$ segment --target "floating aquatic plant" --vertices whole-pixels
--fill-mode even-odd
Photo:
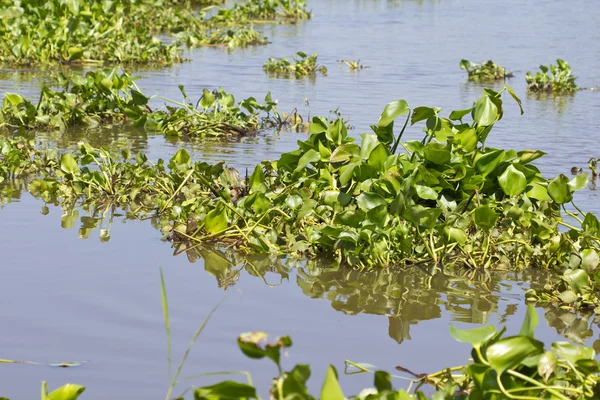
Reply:
[[[524,267],[561,268],[570,260],[573,252],[598,249],[597,234],[588,235],[588,225],[597,220],[592,214],[586,214],[586,223],[579,228],[563,221],[563,215],[573,215],[563,207],[572,202],[573,192],[586,186],[588,175],[581,174],[569,180],[564,174],[548,181],[531,162],[545,154],[534,150],[513,151],[488,147],[484,144],[494,125],[503,115],[501,93],[513,91],[508,87],[500,93],[487,89],[471,108],[451,112],[448,118],[441,117],[439,108],[419,107],[413,110],[401,99],[387,105],[372,133],[361,135],[360,144],[350,137],[343,119],[331,121],[319,117],[313,118],[308,139],[299,143],[299,148],[273,161],[265,161],[246,175],[220,164],[193,163],[186,150],[180,150],[167,162],[149,163],[144,155],[114,154],[82,143],[79,153],[58,155],[55,150],[38,149],[35,143],[17,139],[2,139],[1,144],[0,171],[11,176],[41,176],[31,182],[38,196],[82,201],[87,203],[111,201],[132,213],[154,213],[161,231],[175,242],[228,244],[246,252],[263,252],[301,257],[334,256],[340,263],[369,267],[396,264],[428,263],[485,268],[493,266],[517,269]],[[402,136],[409,123],[415,124],[425,120],[426,132],[422,141],[401,142]],[[394,121],[401,116],[407,118],[400,132],[394,134]],[[560,226],[570,228],[568,234],[561,231]]]
[[[526,81],[528,85],[528,90],[532,92],[567,93],[574,93],[578,88],[575,82],[576,78],[572,73],[571,69],[568,63],[561,59],[557,59],[557,65],[551,64],[550,66],[540,65],[541,72],[537,72],[533,76],[529,71],[526,75]]]
[[[479,64],[463,59],[460,63],[460,68],[466,70],[468,74],[468,79],[471,81],[481,82],[498,80],[502,80],[513,76],[512,72],[506,71],[506,69],[490,60],[486,62]]]
[[[5,93],[3,106],[0,110],[0,127],[19,129],[56,129],[63,130],[76,125],[96,126],[105,123],[129,123],[152,132],[160,132],[169,136],[215,136],[237,134],[249,134],[265,128],[279,126],[286,123],[280,116],[270,95],[266,96],[264,105],[251,97],[237,103],[232,95],[221,89],[212,92],[205,89],[202,96],[195,105],[189,100],[183,86],[179,86],[184,98],[184,103],[156,96],[174,105],[158,110],[152,110],[147,103],[152,99],[141,92],[130,75],[115,69],[88,72],[84,77],[76,74],[68,77],[61,74],[59,80],[62,91],[56,91],[44,85],[36,105],[22,96],[14,93]]]
[[[269,61],[264,64],[263,68],[265,72],[278,76],[291,77],[300,77],[310,75],[315,75],[317,72],[323,75],[327,75],[327,67],[317,64],[317,53],[315,53],[311,56],[303,52],[298,52],[293,57],[293,62],[286,58],[274,59],[276,58],[269,58]]]
[[[166,1],[162,0],[118,1],[52,0],[48,1],[24,0],[17,2],[2,0],[0,4],[0,32],[5,40],[0,43],[0,63],[15,65],[24,65],[58,63],[71,64],[170,64],[182,61],[181,42],[193,47],[208,45],[213,46],[241,47],[266,43],[266,37],[253,29],[250,21],[257,20],[264,22],[293,22],[310,16],[303,1],[250,0],[219,12],[213,15],[199,8],[215,2]],[[157,35],[168,35],[174,37],[175,41],[164,41]]]

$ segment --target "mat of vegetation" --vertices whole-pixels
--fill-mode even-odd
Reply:
[[[221,89],[212,92],[204,89],[202,97],[194,104],[190,101],[183,86],[179,87],[183,97],[183,102],[167,99],[160,96],[147,97],[141,92],[130,75],[115,69],[107,69],[87,73],[84,77],[77,75],[66,76],[62,73],[58,76],[56,85],[62,90],[54,90],[46,85],[42,89],[36,104],[15,93],[5,93],[3,105],[0,109],[0,128],[16,131],[54,129],[63,131],[68,128],[79,126],[93,127],[106,123],[130,124],[150,132],[160,133],[168,136],[208,136],[245,135],[269,128],[280,128],[289,122],[277,112],[276,104],[269,94],[265,97],[265,103],[259,103],[252,96],[236,104],[235,97]],[[153,97],[166,101],[172,105],[153,111],[148,104]]]
[[[341,264],[365,267],[426,263],[473,268],[500,268],[516,270],[527,267],[550,269],[564,275],[546,298],[529,293],[530,299],[593,307],[599,304],[597,287],[600,275],[595,272],[599,263],[600,223],[593,214],[580,212],[572,202],[574,192],[587,185],[588,174],[580,174],[571,179],[563,175],[547,180],[531,162],[544,155],[542,151],[497,149],[486,146],[485,141],[503,114],[502,93],[514,94],[508,86],[499,93],[487,88],[470,109],[453,111],[444,119],[439,108],[417,107],[413,111],[403,99],[387,104],[372,133],[361,134],[360,144],[350,137],[343,119],[330,120],[314,117],[307,140],[298,142],[298,149],[282,155],[277,161],[264,161],[252,171],[241,173],[220,163],[193,162],[186,150],[180,150],[168,161],[149,162],[144,154],[131,155],[127,150],[118,155],[82,142],[78,153],[60,153],[55,149],[40,148],[35,142],[19,138],[0,139],[0,174],[3,180],[19,177],[29,180],[29,192],[50,203],[97,205],[112,204],[137,217],[151,216],[164,235],[174,242],[228,245],[247,253],[260,252],[303,258],[321,256],[333,257]],[[426,133],[421,141],[402,141],[402,136],[409,124],[424,122]],[[401,130],[395,129],[395,119],[405,117]]]
[[[505,327],[499,331],[493,326],[485,326],[470,330],[461,330],[451,325],[450,332],[455,340],[472,345],[471,359],[465,364],[433,373],[413,373],[405,366],[395,367],[409,383],[409,389],[394,390],[393,375],[383,371],[374,371],[362,364],[346,360],[346,370],[351,369],[353,373],[374,373],[373,387],[364,389],[358,394],[349,398],[365,400],[388,399],[400,400],[513,399],[525,400],[547,398],[562,400],[577,399],[597,399],[600,395],[600,385],[599,366],[592,348],[574,345],[567,342],[554,342],[549,350],[534,335],[538,320],[535,309],[530,305],[519,334],[507,336]],[[255,359],[267,358],[273,361],[278,372],[269,389],[269,398],[277,400],[300,399],[343,400],[347,398],[340,385],[336,368],[332,365],[327,369],[319,396],[311,395],[306,385],[311,376],[310,365],[300,363],[287,372],[282,366],[281,353],[293,344],[288,336],[281,337],[270,343],[267,342],[267,334],[263,332],[249,332],[239,336],[237,341],[240,349],[247,357]],[[229,379],[215,384],[192,389],[195,400],[209,400],[260,399],[249,372],[215,372],[213,375],[247,375],[247,384]],[[69,383],[48,395],[46,383],[42,387],[42,400],[70,400],[78,398],[86,388]],[[422,389],[425,385],[431,387],[435,393],[427,396]],[[173,386],[172,384],[166,397],[170,400]],[[176,398],[183,399],[189,389]]]
[[[480,64],[474,63],[464,59],[459,64],[460,68],[466,70],[468,74],[468,78],[470,81],[481,82],[500,80],[513,76],[512,72],[508,71],[503,67],[495,63],[491,60]]]
[[[559,94],[564,93],[573,93],[579,89],[575,82],[576,78],[572,73],[571,69],[568,63],[561,59],[557,59],[557,65],[551,64],[550,66],[540,65],[540,72],[536,72],[533,76],[529,71],[526,75],[526,81],[528,85],[528,90],[532,92],[551,93]]]
[[[324,66],[317,63],[318,54],[316,53],[310,56],[304,52],[297,52],[292,61],[287,58],[282,58],[278,59],[271,57],[263,66],[263,70],[269,74],[275,76],[296,78],[319,73],[323,75],[327,75],[327,68]]]
[[[235,5],[230,9],[221,9],[216,12],[210,11],[217,6],[205,7],[219,1],[137,0],[116,1],[52,0],[48,1],[34,0],[0,0],[0,33],[4,39],[0,44],[0,63],[12,65],[26,65],[55,63],[76,64],[86,63],[153,64],[164,65],[183,61],[180,45],[184,43],[191,47],[206,45],[236,47],[267,43],[265,37],[253,29],[252,22],[290,22],[311,17],[304,0],[250,0]],[[159,35],[170,35],[174,40],[163,40]]]

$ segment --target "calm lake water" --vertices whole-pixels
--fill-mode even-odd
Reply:
[[[248,370],[259,385],[265,388],[277,369],[267,361],[247,360],[238,350],[235,341],[240,332],[263,330],[274,336],[290,334],[294,341],[284,364],[313,363],[312,388],[319,388],[328,363],[343,371],[344,360],[369,363],[390,370],[398,364],[417,372],[430,372],[467,361],[469,347],[452,341],[448,333],[449,323],[465,328],[482,324],[507,325],[510,332],[518,331],[526,309],[523,294],[531,282],[544,282],[543,274],[496,273],[474,281],[429,270],[360,273],[332,269],[325,261],[295,264],[262,256],[246,257],[204,250],[177,256],[149,221],[124,221],[120,216],[93,222],[85,210],[65,216],[60,208],[50,207],[48,215],[42,215],[42,203],[16,187],[0,207],[0,247],[2,274],[0,285],[0,358],[43,362],[90,361],[81,367],[66,369],[0,363],[0,395],[15,399],[36,398],[41,380],[48,380],[52,388],[71,381],[88,386],[84,399],[119,398],[163,398],[169,385],[166,338],[161,306],[160,267],[164,273],[170,306],[174,369],[197,328],[214,306],[223,301],[197,342],[183,370],[182,376],[215,371]],[[536,163],[546,175],[567,174],[572,166],[585,166],[589,157],[600,157],[596,144],[600,141],[600,92],[583,90],[572,97],[542,100],[525,95],[524,73],[561,57],[569,61],[582,87],[599,85],[600,3],[581,0],[507,1],[500,3],[472,0],[312,0],[314,19],[297,25],[260,27],[270,37],[270,45],[232,52],[211,48],[191,51],[191,62],[158,71],[135,71],[144,92],[179,99],[178,84],[184,84],[190,98],[200,97],[203,88],[222,87],[240,99],[250,96],[261,98],[270,91],[283,112],[297,108],[302,114],[325,115],[336,108],[350,118],[356,136],[369,129],[389,101],[405,98],[411,106],[438,106],[448,110],[466,108],[478,97],[483,87],[466,83],[466,74],[457,67],[461,58],[479,62],[490,58],[516,72],[508,82],[523,100],[525,115],[508,99],[504,119],[490,136],[489,145],[546,150],[548,155]],[[39,139],[62,148],[71,148],[84,137],[93,145],[124,146],[146,151],[151,159],[171,156],[179,147],[186,147],[196,158],[213,162],[222,160],[241,169],[295,148],[304,134],[286,133],[220,141],[175,142],[127,129],[104,129],[100,131],[40,135]],[[565,337],[600,348],[599,319],[540,309],[539,337],[548,342]],[[262,65],[269,57],[290,56],[297,51],[319,52],[319,62],[329,67],[329,75],[311,80],[272,79],[263,74]],[[40,73],[0,71],[0,90],[36,94]],[[579,207],[600,214],[597,191],[590,186],[575,196]],[[341,376],[348,395],[371,383],[368,375]],[[337,66],[338,59],[359,59],[371,68],[355,74]],[[212,382],[208,377],[179,384],[176,395],[191,385]],[[110,242],[99,241],[100,230],[91,226],[110,230]],[[405,137],[420,138],[420,127],[412,127]]]

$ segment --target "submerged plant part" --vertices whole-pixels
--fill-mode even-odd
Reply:
[[[360,60],[353,61],[351,60],[338,60],[338,62],[344,64],[348,67],[350,71],[359,71],[361,70],[371,68],[368,66],[364,66],[366,65],[361,64]]]
[[[250,97],[237,104],[235,98],[221,89],[212,92],[205,89],[202,96],[195,105],[189,100],[183,86],[179,87],[184,99],[184,103],[157,96],[153,96],[175,105],[153,111],[147,103],[152,99],[141,92],[130,75],[115,69],[89,71],[85,76],[73,75],[68,78],[62,74],[59,83],[62,87],[62,91],[56,91],[46,86],[42,88],[37,105],[15,93],[5,93],[3,106],[0,110],[0,127],[16,129],[57,129],[62,130],[79,125],[96,126],[103,123],[129,123],[152,132],[157,132],[170,136],[216,136],[236,134],[249,134],[268,127],[276,127],[286,123],[280,116],[270,95],[266,96],[264,105]]]
[[[506,71],[506,69],[490,60],[486,62],[479,64],[463,59],[459,64],[460,68],[466,70],[468,74],[468,79],[471,81],[481,82],[498,80],[502,80],[513,76],[512,72]]]
[[[317,53],[315,53],[311,56],[303,52],[298,52],[293,57],[293,62],[291,62],[286,58],[277,59],[273,58],[269,58],[269,61],[265,63],[263,67],[264,71],[275,76],[292,77],[301,77],[309,75],[314,75],[318,72],[323,75],[327,75],[327,67],[317,64]]]
[[[557,59],[557,65],[551,64],[550,66],[540,65],[541,72],[536,72],[534,76],[528,71],[526,75],[526,81],[528,85],[528,90],[532,92],[566,93],[574,93],[578,88],[575,82],[576,78],[572,73],[571,69],[568,63],[561,59]]]

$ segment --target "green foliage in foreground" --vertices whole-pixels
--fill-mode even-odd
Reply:
[[[497,64],[490,60],[481,64],[474,63],[464,59],[459,64],[460,68],[466,70],[468,74],[468,79],[471,81],[482,82],[500,80],[513,76],[512,72],[507,72],[504,67]]]
[[[129,123],[152,132],[157,132],[170,136],[217,136],[235,134],[249,134],[268,127],[279,126],[283,123],[269,94],[265,99],[265,104],[259,103],[252,97],[236,104],[235,98],[221,89],[217,91],[211,92],[205,89],[202,96],[195,105],[188,99],[184,88],[180,86],[185,102],[179,102],[156,96],[173,104],[175,107],[167,106],[165,110],[151,110],[148,104],[151,98],[142,94],[131,76],[113,69],[86,73],[85,77],[74,75],[68,79],[63,75],[58,79],[63,91],[56,91],[47,86],[42,88],[37,105],[15,93],[5,93],[4,100],[0,113],[0,128],[25,129],[53,129],[64,130],[77,125],[96,126],[102,123]]]
[[[504,115],[501,96],[502,92],[485,89],[482,96],[470,108],[451,112],[448,118],[441,117],[439,108],[421,107],[411,110],[404,99],[387,104],[372,134],[361,134],[360,144],[350,137],[343,119],[328,121],[320,116],[313,119],[308,140],[298,142],[298,149],[284,154],[276,161],[264,161],[245,177],[222,164],[193,163],[185,150],[178,151],[169,162],[150,163],[142,153],[134,157],[127,152],[117,155],[82,143],[79,153],[59,155],[55,149],[38,149],[35,143],[17,139],[0,139],[0,171],[5,179],[10,176],[35,177],[28,189],[51,203],[60,198],[64,202],[113,203],[135,215],[153,214],[163,233],[175,242],[227,244],[245,252],[261,252],[299,257],[330,256],[345,264],[364,267],[419,263],[517,269],[525,267],[562,268],[570,262],[573,252],[598,251],[600,234],[589,227],[600,225],[596,217],[588,213],[578,227],[562,221],[566,212],[563,206],[572,202],[573,193],[586,185],[588,176],[582,173],[571,180],[564,175],[548,180],[530,163],[545,154],[532,150],[515,151],[487,147],[485,142],[493,127]],[[425,134],[422,140],[402,142],[402,136],[409,122],[414,124],[425,121]],[[394,134],[394,121],[402,115],[407,119],[399,133]],[[567,227],[569,232],[561,232],[559,226]]]
[[[374,387],[363,389],[358,395],[346,397],[339,383],[336,369],[331,364],[326,372],[320,395],[311,395],[307,387],[311,372],[309,364],[298,364],[288,371],[283,370],[281,357],[282,350],[291,347],[293,341],[287,336],[279,338],[272,343],[267,343],[267,335],[262,332],[244,333],[238,339],[238,346],[245,355],[254,359],[268,358],[274,362],[279,374],[273,379],[268,395],[273,400],[300,399],[343,400],[347,398],[363,400],[391,399],[398,400],[436,400],[527,399],[550,398],[559,400],[580,399],[597,399],[600,395],[600,369],[593,349],[564,342],[554,342],[550,349],[545,349],[544,344],[533,337],[538,320],[535,310],[531,305],[518,335],[505,336],[506,328],[499,331],[493,326],[486,326],[470,330],[461,330],[451,326],[449,331],[455,340],[472,345],[471,359],[466,365],[449,368],[430,374],[413,374],[405,367],[396,368],[412,376],[409,390],[394,390],[391,374],[383,371],[374,371]],[[194,400],[209,400],[260,399],[248,373],[244,373],[248,378],[248,383],[226,380],[213,385],[194,389]],[[76,385],[69,385],[57,390],[68,394],[46,398],[43,394],[41,399],[64,400],[76,399],[84,388]],[[358,372],[372,372],[361,364],[346,361],[347,366],[356,368]],[[425,385],[431,386],[436,393],[429,397],[419,390]],[[414,394],[410,388],[416,384]]]
[[[275,76],[292,77],[299,77],[316,74],[318,72],[323,75],[327,75],[327,67],[317,64],[317,53],[315,53],[311,56],[303,52],[298,52],[293,57],[293,62],[291,62],[286,58],[277,59],[273,58],[269,58],[269,61],[265,63],[263,67],[264,71]]]
[[[249,0],[230,9],[223,9],[210,18],[204,10],[196,7],[214,3],[210,0],[203,2],[164,0],[128,0],[124,1],[80,0],[23,0],[16,2],[9,0],[0,0],[0,34],[4,39],[0,44],[0,63],[15,65],[47,64],[56,62],[70,64],[93,63],[168,64],[182,61],[180,43],[185,43],[189,46],[216,46],[241,47],[266,43],[265,37],[253,29],[250,22],[257,20],[264,22],[288,22],[311,17],[303,1]],[[169,35],[176,39],[169,44],[158,38],[157,34]]]
[[[534,76],[528,71],[526,75],[526,81],[528,85],[528,90],[532,92],[567,93],[572,93],[579,89],[578,88],[575,82],[576,78],[572,73],[571,69],[568,63],[561,59],[557,59],[557,65],[551,64],[550,66],[540,65],[541,72],[536,72]]]

